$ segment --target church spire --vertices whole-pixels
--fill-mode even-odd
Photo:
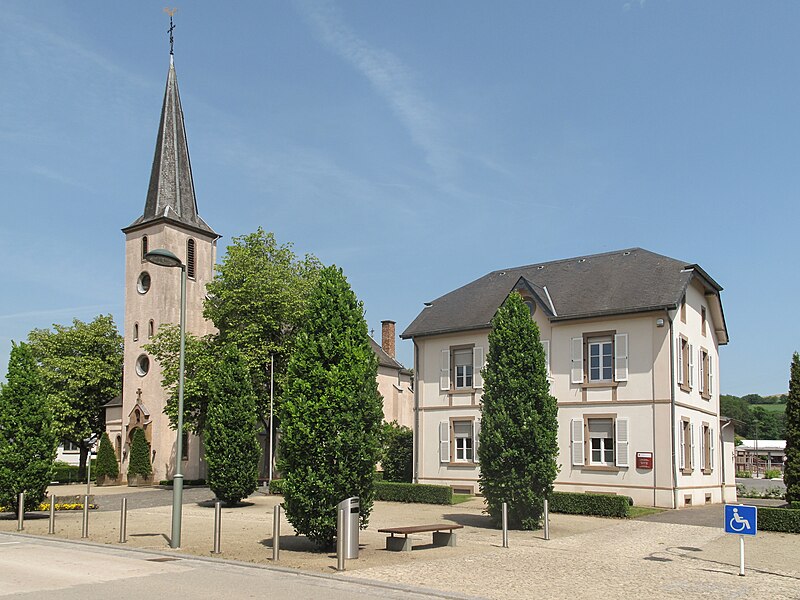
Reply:
[[[173,57],[172,15],[170,15],[170,62],[149,186],[143,215],[129,226],[126,230],[162,219],[174,221],[215,237],[220,237],[203,220],[198,213],[183,115]]]

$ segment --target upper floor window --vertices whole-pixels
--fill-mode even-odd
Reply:
[[[135,323],[133,327],[133,341],[138,341],[139,337],[139,324]]]
[[[701,307],[701,327],[702,335],[706,337],[707,317],[706,309],[705,307]]]
[[[713,379],[712,372],[712,360],[708,351],[702,348],[699,350],[699,358],[698,362],[699,372],[699,385],[701,396],[705,399],[710,399],[712,392]]]
[[[628,334],[620,334],[613,331],[609,332],[586,333],[583,337],[571,338],[571,383],[576,384],[623,382],[628,380]]]
[[[473,383],[473,358],[471,349],[455,350],[453,355],[455,382],[455,387],[458,388],[472,387]]]
[[[154,334],[154,328],[155,328],[154,324],[154,320],[151,319],[148,324],[148,340],[150,337],[151,339]]]
[[[613,377],[612,355],[612,343],[611,339],[593,340],[590,339],[588,343],[589,357],[589,382],[595,382],[612,381]]]
[[[686,338],[679,336],[676,342],[677,368],[677,380],[681,389],[688,392],[694,387],[694,353],[693,346]]]
[[[187,277],[194,279],[196,271],[196,255],[195,240],[190,238],[187,242],[187,261],[186,265],[187,269]]]
[[[441,351],[440,391],[462,390],[482,387],[482,379],[480,374],[484,360],[483,347],[477,346],[457,346]]]
[[[140,274],[137,280],[137,291],[141,294],[146,294],[149,290],[151,286],[151,277],[148,272],[145,271]]]
[[[145,260],[145,256],[148,252],[148,238],[147,236],[143,236],[141,240],[141,245],[142,255],[141,257],[143,261]]]

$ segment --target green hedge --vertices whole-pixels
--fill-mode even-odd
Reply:
[[[625,496],[585,493],[553,492],[549,499],[549,510],[552,512],[625,518],[628,514],[628,508],[633,502],[629,497]]]
[[[207,482],[205,479],[194,479],[196,480],[184,479],[184,486],[205,486]],[[172,479],[168,480],[160,480],[158,485],[169,487],[173,486],[173,480]]]
[[[790,502],[786,508],[793,509],[800,509],[800,501],[793,501],[795,502]]]
[[[375,482],[375,500],[414,503],[438,504],[449,505],[453,503],[453,495],[452,488],[446,486],[422,484],[387,482]]]
[[[781,508],[759,507],[757,514],[758,530],[774,531],[790,533],[800,533],[800,509]]]
[[[272,479],[269,485],[269,493],[274,494],[283,495],[283,483],[284,483],[282,479]]]
[[[61,461],[55,461],[53,474],[50,482],[65,484],[76,483],[85,483],[85,477],[80,481],[78,478],[79,465],[71,465]],[[91,473],[92,481],[96,481],[96,475],[95,471],[96,459],[92,459],[92,471]]]

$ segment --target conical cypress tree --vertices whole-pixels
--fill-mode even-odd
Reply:
[[[47,404],[45,392],[36,363],[27,344],[12,345],[7,376],[7,382],[0,390],[0,506],[10,506],[15,512],[18,507],[18,493],[25,491],[25,510],[33,510],[43,501],[51,478],[58,442],[53,425],[52,415]]]
[[[288,387],[278,412],[283,429],[278,467],[284,476],[284,494],[287,517],[297,531],[321,546],[331,547],[336,533],[336,504],[351,496],[359,496],[361,528],[366,527],[374,498],[374,470],[381,453],[382,401],[376,386],[377,359],[370,346],[362,304],[356,298],[341,270],[335,267],[327,267],[321,271],[319,280],[309,299],[307,321],[297,337],[295,350],[288,365]]]
[[[103,433],[98,449],[96,463],[94,472],[97,478],[105,476],[114,479],[118,478],[119,472],[119,466],[117,461],[117,457],[107,433]]]
[[[129,478],[133,476],[148,477],[152,474],[151,451],[150,444],[147,442],[144,431],[140,428],[136,428],[134,432],[131,444],[130,457],[127,474]]]
[[[786,458],[784,473],[784,481],[786,485],[786,500],[790,502],[800,502],[800,355],[795,351],[791,364],[789,390],[785,412],[786,426]]]
[[[489,350],[483,374],[482,420],[479,437],[480,489],[485,497],[490,515],[496,523],[500,523],[503,501],[508,503],[509,528],[534,529],[539,528],[543,511],[543,500],[551,493],[557,472],[557,403],[549,392],[544,352],[537,327],[519,293],[511,293],[492,321],[493,328],[489,335]]]
[[[227,504],[235,504],[255,491],[258,485],[258,465],[261,452],[257,437],[257,409],[248,367],[235,347],[230,346],[223,351],[210,385],[210,402],[208,408],[205,429],[205,457],[208,467],[208,484],[219,499]]]

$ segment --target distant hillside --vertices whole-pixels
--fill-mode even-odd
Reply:
[[[734,427],[736,435],[746,439],[785,439],[785,418],[786,394],[781,394],[770,396],[761,396],[757,394],[750,394],[740,397],[729,395],[720,395],[720,409],[722,416],[729,417],[735,420]]]

